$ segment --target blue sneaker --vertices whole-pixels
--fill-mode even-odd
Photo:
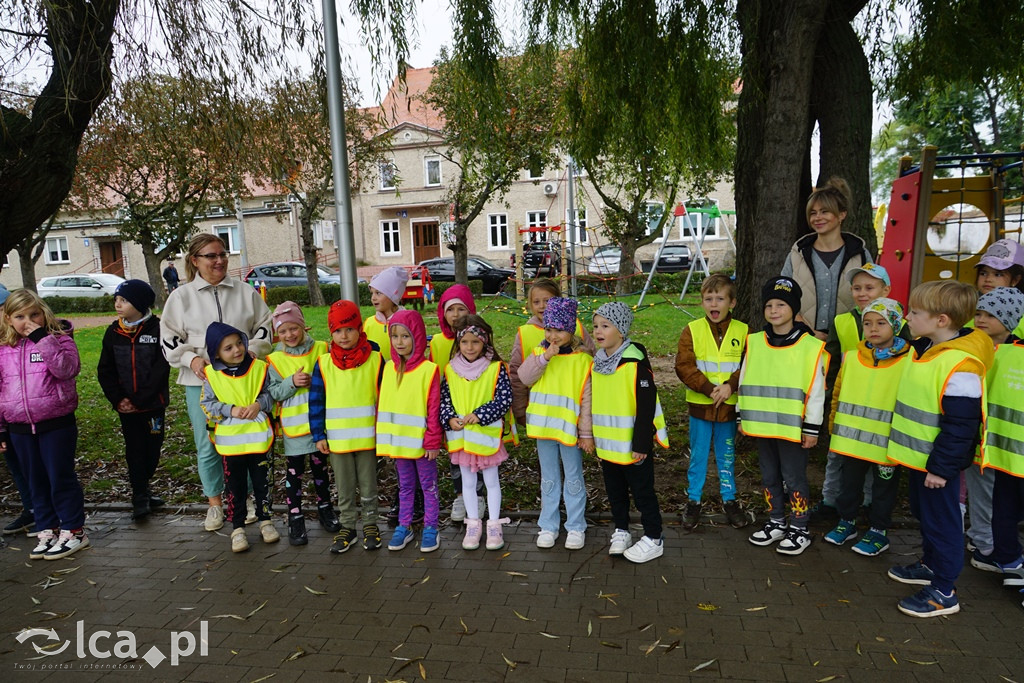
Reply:
[[[424,527],[422,534],[420,550],[424,553],[435,551],[439,548],[439,538],[438,529],[435,527]]]
[[[885,533],[870,528],[852,548],[853,551],[864,556],[877,556],[889,548],[890,544]]]
[[[1003,587],[1024,587],[1024,557],[1021,557],[1013,562],[1006,564],[999,564],[1000,571],[1004,574],[1003,583]]]
[[[395,529],[389,542],[388,549],[392,551],[397,551],[406,547],[409,543],[413,541],[415,534],[411,528],[399,525]]]
[[[919,561],[910,565],[904,566],[898,566],[890,568],[887,573],[888,577],[902,583],[917,585],[930,585],[934,577],[934,573],[929,568]]]
[[[856,535],[856,525],[855,521],[841,519],[835,528],[824,536],[825,541],[838,546],[842,546],[845,542]]]
[[[997,573],[1003,572],[1000,565],[994,560],[992,554],[983,554],[977,547],[971,554],[970,565],[979,570]]]
[[[926,586],[913,596],[905,598],[898,603],[898,609],[905,614],[916,617],[934,617],[959,612],[960,608],[955,589],[949,597],[943,595],[932,586]]]

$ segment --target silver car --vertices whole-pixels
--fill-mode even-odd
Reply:
[[[47,277],[38,281],[36,286],[39,296],[44,297],[60,296],[69,297],[99,297],[105,295],[113,295],[118,285],[126,280],[121,277],[113,274],[103,273],[91,273],[89,274],[75,274]]]

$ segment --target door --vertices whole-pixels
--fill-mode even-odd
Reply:
[[[414,253],[413,251],[414,263],[418,264],[425,260],[439,257],[441,255],[439,235],[439,224],[436,221],[432,222],[412,222]]]
[[[101,263],[101,271],[104,272],[124,277],[124,268],[121,242],[104,242],[99,244]]]

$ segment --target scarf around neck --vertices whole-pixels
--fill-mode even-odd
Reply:
[[[613,352],[609,355],[604,348],[599,348],[594,357],[594,363],[593,367],[594,371],[600,374],[607,375],[613,374],[617,368],[624,352],[631,344],[631,339],[627,337],[620,346]]]
[[[866,342],[867,347],[871,350],[874,360],[878,361],[896,357],[905,351],[908,345],[906,340],[898,336],[894,337],[892,346],[883,349],[875,347],[868,342]]]
[[[332,341],[330,345],[330,352],[332,360],[336,367],[343,370],[353,369],[362,365],[369,357],[372,351],[372,348],[364,331],[360,331],[360,335],[359,340],[353,349],[346,350],[341,347]]]
[[[476,381],[490,365],[493,352],[491,352],[490,357],[486,353],[478,358],[474,361],[469,361],[460,353],[455,354],[451,359],[449,363],[455,373],[467,381]]]

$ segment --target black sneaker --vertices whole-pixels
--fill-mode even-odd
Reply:
[[[367,524],[363,526],[363,548],[368,551],[377,550],[382,546],[382,539],[377,524]]]
[[[387,523],[390,529],[396,528],[398,525],[400,504],[397,495],[387,515]]]
[[[820,502],[810,509],[810,521],[836,520],[840,519],[838,510],[835,506],[829,505],[823,502]]]
[[[750,523],[750,519],[740,506],[736,500],[731,500],[724,503],[724,508],[727,518],[728,523],[734,528],[738,529],[743,528]]]
[[[132,505],[132,520],[139,520],[148,516],[151,512],[150,500],[148,494],[143,493],[133,496]]]
[[[327,531],[331,533],[338,533],[342,528],[341,524],[333,507],[328,505],[318,507],[318,513],[320,525]]]
[[[357,535],[355,531],[341,526],[339,531],[335,537],[329,552],[336,554],[340,554],[345,552],[350,549],[357,539]]]
[[[289,541],[290,545],[306,545],[308,542],[308,538],[305,523],[305,517],[301,514],[290,514],[288,522],[289,526]]]
[[[150,494],[148,494],[149,500],[149,505],[151,510],[157,510],[165,506],[165,501],[161,497]]]
[[[702,507],[700,502],[691,502],[693,501],[687,503],[686,508],[682,522],[682,525],[685,530],[690,531],[697,527],[700,520]]]
[[[22,532],[32,532],[35,528],[34,516],[31,511],[23,510],[19,517],[3,528],[2,533],[6,535],[15,534]]]

